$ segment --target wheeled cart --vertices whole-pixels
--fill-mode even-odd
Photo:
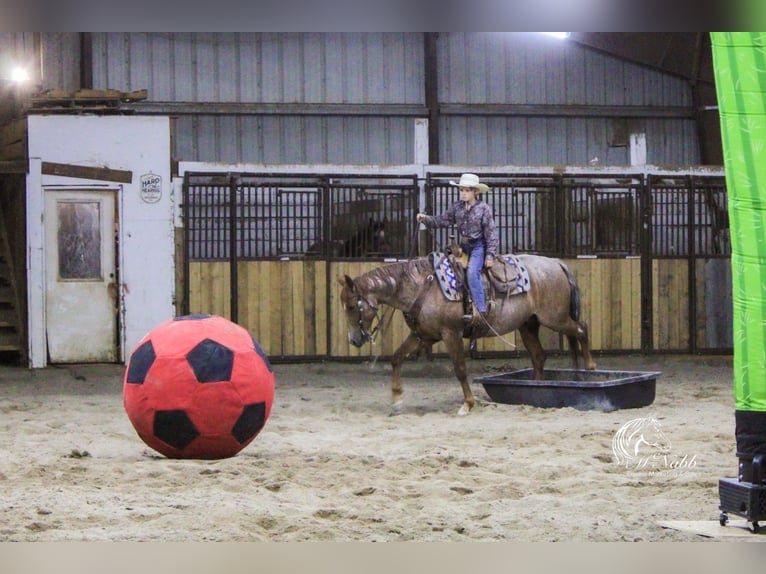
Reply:
[[[766,479],[766,469],[764,465],[764,455],[756,455],[751,461],[740,459],[740,470],[738,479],[723,478],[719,479],[720,516],[719,521],[722,527],[728,523],[728,513],[743,517],[752,524],[753,532],[758,533],[760,529],[759,521],[766,520]]]

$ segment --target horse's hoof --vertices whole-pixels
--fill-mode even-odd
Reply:
[[[392,403],[391,407],[390,416],[395,416],[401,414],[403,409],[403,402],[404,401],[400,400],[393,403]]]
[[[466,416],[470,413],[471,409],[464,404],[463,404],[458,411],[458,416]]]

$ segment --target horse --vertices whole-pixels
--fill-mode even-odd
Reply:
[[[317,241],[311,245],[305,253],[306,256],[322,256],[356,258],[392,254],[393,249],[386,239],[385,229],[387,221],[386,217],[382,221],[370,218],[368,224],[363,227],[357,225],[352,235],[344,239],[338,238],[330,240],[326,246],[323,240]]]
[[[535,379],[543,379],[545,354],[539,338],[539,329],[542,325],[567,336],[575,368],[578,363],[578,343],[587,369],[596,369],[590,350],[587,322],[580,320],[580,296],[579,289],[569,269],[558,259],[522,253],[518,256],[529,272],[530,288],[526,293],[512,295],[496,301],[484,320],[474,327],[467,335],[462,302],[447,300],[434,278],[433,262],[428,258],[419,258],[378,267],[355,278],[347,276],[337,278],[342,286],[340,296],[348,326],[348,342],[356,348],[371,340],[372,323],[378,316],[379,305],[384,304],[403,311],[410,333],[392,357],[392,414],[401,412],[403,401],[401,374],[403,361],[411,354],[424,346],[444,341],[450,356],[455,374],[462,387],[464,400],[458,412],[461,416],[466,415],[474,408],[475,400],[468,382],[463,337],[478,338],[505,334],[518,329],[530,355]]]
[[[361,257],[371,255],[383,255],[391,253],[392,249],[385,236],[385,230],[387,219],[379,220],[370,218],[366,226],[357,228],[354,234],[344,242],[343,255],[346,257]]]

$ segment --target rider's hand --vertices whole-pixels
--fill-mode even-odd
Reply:
[[[494,259],[489,257],[485,258],[485,267],[489,268],[493,266],[494,262]]]
[[[416,221],[421,224],[426,217],[426,214],[422,213],[418,213],[416,216]]]

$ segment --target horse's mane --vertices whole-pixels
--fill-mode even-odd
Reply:
[[[420,258],[407,261],[392,263],[370,270],[357,279],[362,282],[369,288],[373,290],[379,290],[388,288],[394,290],[398,287],[405,281],[410,281],[415,283],[419,283],[421,278],[433,269],[431,261],[427,258]]]

